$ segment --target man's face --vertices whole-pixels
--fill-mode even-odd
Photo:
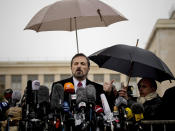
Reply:
[[[141,80],[139,88],[140,96],[143,97],[144,97],[150,93],[154,92],[155,90],[152,86],[151,88],[151,84],[149,80],[145,79]]]
[[[79,80],[84,80],[86,78],[90,68],[88,67],[88,63],[85,57],[83,56],[77,56],[79,57],[75,57],[72,62],[72,67],[71,68],[73,76]]]

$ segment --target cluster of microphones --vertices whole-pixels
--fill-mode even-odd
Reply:
[[[135,102],[130,108],[127,105],[127,100],[120,96],[116,98],[113,110],[111,111],[107,100],[105,94],[101,94],[100,97],[103,105],[96,105],[96,91],[94,85],[87,85],[86,88],[81,87],[76,90],[76,94],[73,84],[69,82],[64,84],[64,86],[58,83],[54,84],[52,89],[52,93],[49,95],[49,88],[40,84],[38,80],[33,81],[29,80],[23,96],[21,99],[21,94],[18,92],[13,92],[12,99],[9,99],[9,103],[5,102],[0,103],[0,111],[6,110],[11,106],[20,106],[22,109],[22,118],[19,123],[19,130],[24,131],[40,130],[47,131],[70,131],[74,130],[89,131],[107,131],[128,130],[130,120],[138,130],[142,130],[142,126],[140,121],[143,119],[143,106]],[[15,104],[20,101],[19,105]]]

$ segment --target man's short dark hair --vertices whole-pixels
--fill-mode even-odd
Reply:
[[[72,68],[73,60],[77,57],[82,56],[86,58],[88,65],[89,68],[90,66],[90,62],[88,57],[82,53],[78,53],[74,55],[71,61],[71,66]]]
[[[143,78],[138,82],[137,86],[138,84],[138,89],[140,87],[140,83],[144,80],[146,80],[150,81],[151,85],[151,87],[152,87],[157,90],[157,84],[155,80],[150,78]]]

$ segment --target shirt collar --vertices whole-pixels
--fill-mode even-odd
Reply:
[[[73,80],[75,91],[77,90],[77,86],[79,82],[81,82],[83,86],[84,89],[86,86],[86,79],[82,80],[84,81],[79,81],[74,77],[73,76]]]

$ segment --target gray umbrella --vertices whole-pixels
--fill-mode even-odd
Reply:
[[[154,79],[160,82],[164,81],[165,80],[175,80],[174,76],[173,75],[170,70],[164,62],[153,53],[147,50],[139,48],[139,47],[125,45],[119,44],[120,45],[115,45],[101,50],[96,52],[89,56],[90,60],[94,61],[95,63],[99,65],[99,67],[105,68],[120,72],[126,75],[133,77],[146,77]]]
[[[77,30],[80,29],[96,27],[105,27],[117,22],[127,20],[120,12],[103,2],[98,0],[62,0],[56,2],[41,9],[30,21],[25,28],[25,29],[29,29],[34,30],[37,32],[46,31],[54,31],[58,30],[67,31],[74,31],[74,29],[76,33],[77,51],[78,52],[79,52],[78,41],[78,37]]]

